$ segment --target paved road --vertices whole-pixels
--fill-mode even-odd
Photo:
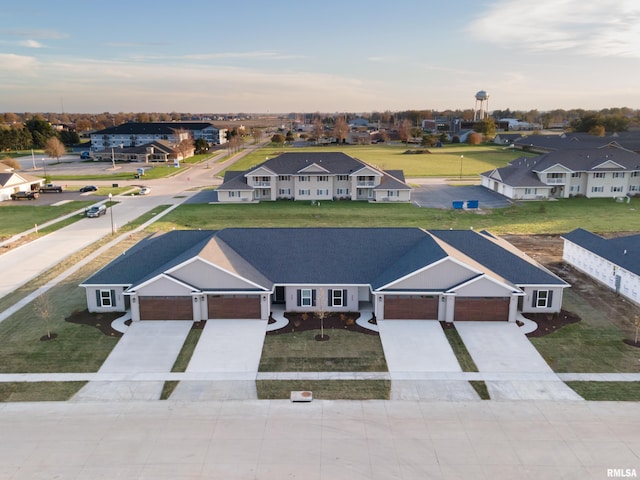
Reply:
[[[315,401],[303,404],[286,401],[156,402],[97,403],[45,402],[0,404],[0,478],[8,480],[59,479],[178,479],[183,480],[234,479],[282,480],[290,477],[317,480],[459,479],[492,480],[606,479],[608,469],[640,469],[640,402],[473,402]]]

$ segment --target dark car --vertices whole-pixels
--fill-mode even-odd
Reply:
[[[37,192],[33,192],[29,191],[29,192],[20,191],[11,194],[11,199],[14,200],[26,199],[31,200],[37,199],[39,195]]]
[[[79,191],[83,193],[86,192],[91,192],[96,191],[98,190],[96,186],[91,185],[87,186],[81,187]]]
[[[105,215],[107,211],[106,205],[102,204],[100,205],[96,205],[85,209],[85,213],[87,217],[98,217],[101,215]]]

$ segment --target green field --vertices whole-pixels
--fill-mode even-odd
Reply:
[[[447,145],[441,148],[429,148],[430,154],[404,154],[408,150],[418,150],[424,148],[397,144],[353,146],[348,145],[307,147],[303,149],[290,147],[266,147],[253,152],[232,165],[229,170],[246,170],[266,160],[285,152],[342,152],[382,169],[389,170],[403,169],[405,177],[460,177],[462,168],[462,176],[476,176],[483,172],[506,165],[514,159],[527,154],[497,146],[487,145],[474,146],[465,144]]]
[[[95,203],[96,200],[88,201],[75,201],[56,206],[48,206],[14,205],[10,202],[0,202],[0,215],[2,219],[0,223],[0,240],[33,228],[35,224],[41,224],[84,208]]]
[[[324,202],[318,207],[306,202],[281,201],[239,205],[223,204],[216,205],[202,204],[192,204],[182,205],[154,224],[153,229],[167,231],[174,229],[216,229],[234,227],[415,227],[431,229],[487,229],[497,234],[563,234],[580,227],[596,232],[619,232],[640,230],[640,213],[633,202],[629,204],[617,203],[610,199],[573,198],[544,202],[531,202],[506,208],[475,212],[471,211],[427,209],[408,204],[374,204],[348,201]]]

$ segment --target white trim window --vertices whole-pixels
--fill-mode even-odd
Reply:
[[[593,186],[592,185],[591,192],[596,193],[602,192],[604,191],[604,187],[602,186]]]
[[[553,292],[552,290],[534,290],[532,298],[532,308],[549,308],[552,306]]]
[[[96,291],[96,303],[98,307],[114,307],[116,303],[115,290],[111,289],[100,289]]]
[[[316,305],[316,293],[315,289],[297,289],[297,305],[304,307],[311,307]]]
[[[621,186],[611,186],[611,192],[623,192],[623,187]]]
[[[299,189],[298,194],[300,196],[310,196],[311,194],[311,190],[309,189]]]
[[[606,178],[606,173],[604,172],[596,172],[593,174],[593,178]]]

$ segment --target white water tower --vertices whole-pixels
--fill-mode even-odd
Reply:
[[[483,90],[477,92],[475,96],[474,117],[474,121],[481,121],[489,116],[488,103],[489,96],[487,92]]]

